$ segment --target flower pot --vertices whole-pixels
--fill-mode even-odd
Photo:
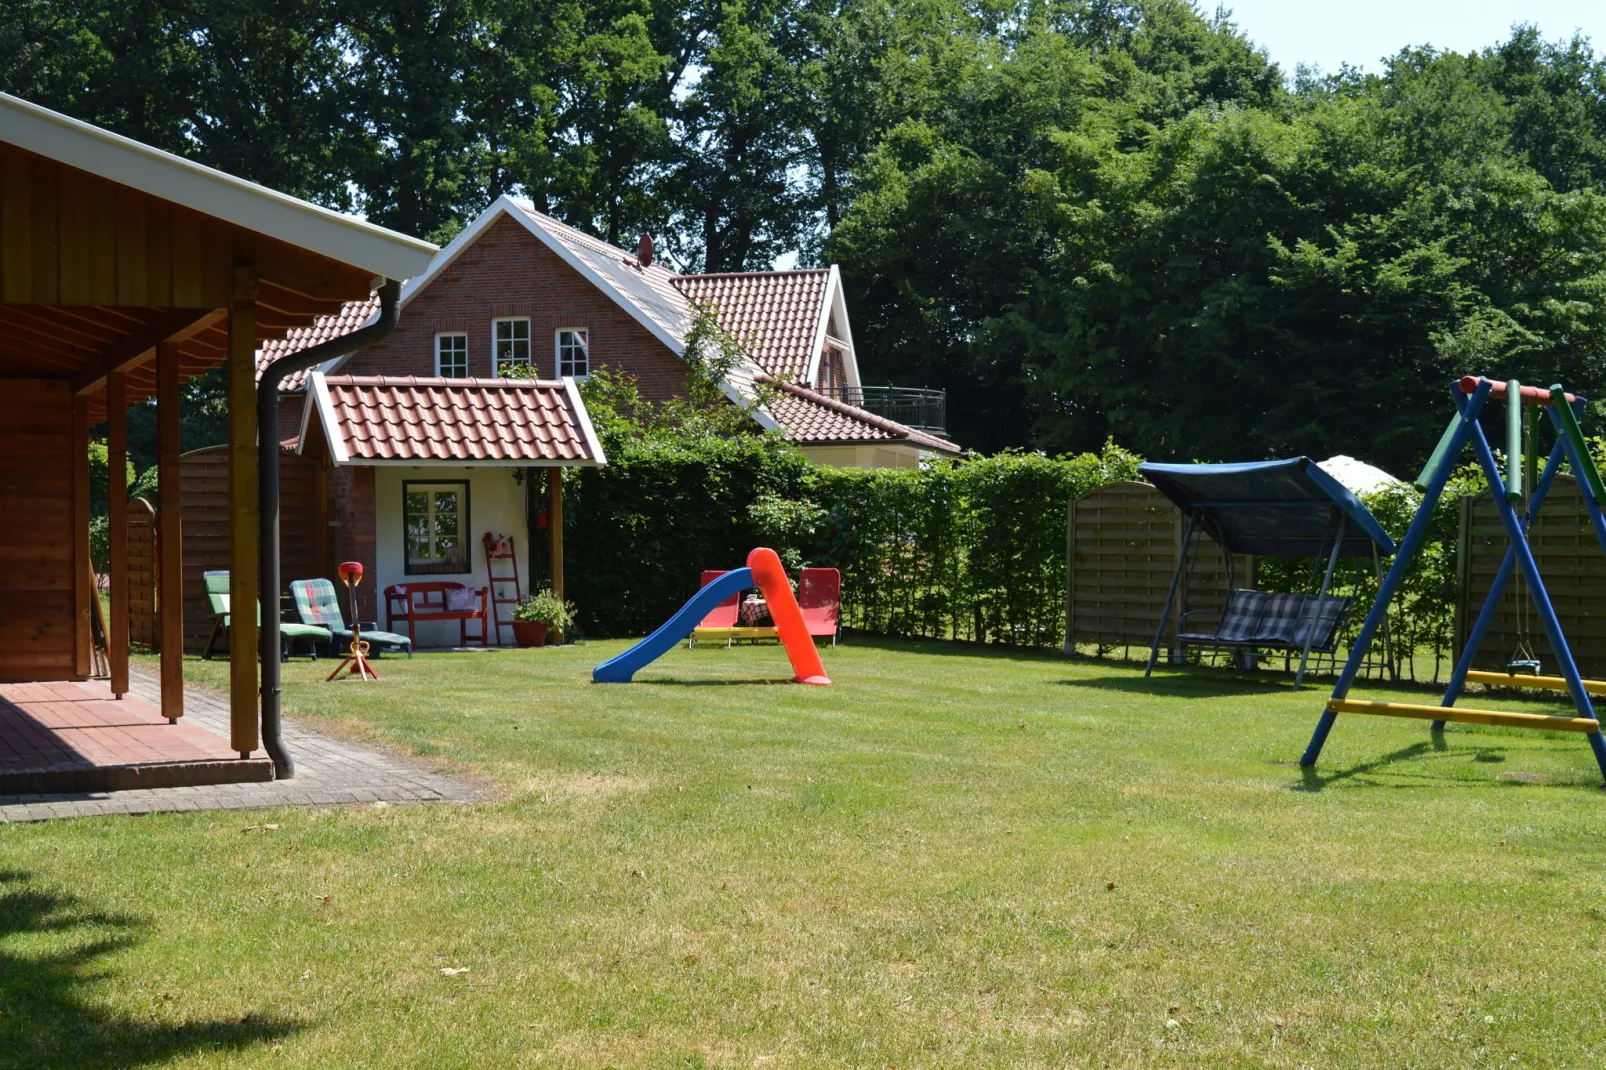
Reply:
[[[547,632],[547,624],[543,622],[513,621],[511,624],[513,631],[515,642],[518,647],[538,647],[546,644]]]

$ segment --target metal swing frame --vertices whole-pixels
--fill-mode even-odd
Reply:
[[[1547,391],[1470,376],[1452,383],[1452,395],[1458,411],[1420,479],[1425,494],[1374,602],[1299,764],[1314,767],[1340,712],[1429,719],[1436,733],[1449,721],[1579,732],[1585,734],[1602,774],[1606,779],[1606,747],[1590,695],[1606,693],[1606,682],[1582,679],[1529,545],[1527,534],[1564,459],[1572,463],[1595,536],[1606,554],[1606,519],[1600,504],[1606,492],[1576,423],[1586,399],[1566,394],[1558,384]],[[1460,455],[1469,443],[1485,476],[1508,540],[1508,549],[1455,666],[1439,706],[1349,700],[1348,696],[1361,662],[1426,535],[1432,514]],[[1519,568],[1560,668],[1560,678],[1474,671],[1470,667],[1509,583]],[[1503,479],[1479,419],[1491,395],[1505,394],[1509,405],[1536,403],[1546,406],[1558,435],[1529,498],[1525,516],[1519,517],[1512,500],[1520,500],[1521,460],[1512,461],[1511,480]],[[1468,682],[1567,691],[1577,713],[1574,717],[1456,708],[1455,704]]]

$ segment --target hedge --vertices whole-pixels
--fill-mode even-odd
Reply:
[[[595,635],[637,635],[656,627],[694,591],[703,569],[737,567],[754,544],[774,545],[793,570],[805,563],[842,569],[844,626],[882,634],[971,640],[1037,647],[1059,646],[1063,640],[1065,507],[1068,500],[1106,482],[1134,478],[1139,458],[1111,444],[1100,454],[1058,459],[1020,452],[919,468],[866,470],[818,467],[772,439],[744,438],[637,443],[612,455],[609,466],[573,475],[565,535],[570,551],[568,592],[578,605],[582,628]]]
[[[608,467],[570,474],[566,535],[571,560],[569,592],[578,605],[582,630],[595,636],[640,635],[660,625],[697,587],[701,570],[737,568],[753,545],[773,545],[793,571],[804,564],[834,566],[843,572],[843,626],[884,635],[964,640],[1057,649],[1064,639],[1065,512],[1068,501],[1106,483],[1137,478],[1138,457],[1110,442],[1101,453],[1057,458],[1020,452],[905,469],[843,469],[814,465],[773,437],[701,437],[612,442]],[[1486,489],[1477,467],[1467,464],[1451,481],[1437,506],[1427,538],[1390,614],[1397,673],[1404,678],[1438,680],[1449,666],[1457,591],[1456,546],[1460,501]],[[1402,538],[1420,499],[1414,488],[1402,486],[1366,496],[1366,504],[1395,539]],[[1356,598],[1344,641],[1356,633],[1378,586],[1368,561],[1340,569],[1333,590]],[[1311,561],[1260,558],[1256,583],[1263,590],[1303,590],[1311,581]]]

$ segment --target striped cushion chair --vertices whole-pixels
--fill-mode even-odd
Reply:
[[[340,657],[348,648],[354,633],[346,625],[335,586],[330,580],[320,578],[293,581],[290,586],[298,614],[304,623],[318,625],[331,633],[331,655]],[[377,623],[360,622],[362,636],[376,656],[384,649],[405,649],[410,659],[412,655],[412,640],[404,635],[378,630]]]

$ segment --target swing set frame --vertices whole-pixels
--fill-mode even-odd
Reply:
[[[1606,519],[1601,505],[1606,493],[1577,421],[1587,399],[1566,393],[1559,383],[1547,390],[1468,375],[1451,384],[1452,397],[1458,410],[1418,479],[1423,498],[1365,620],[1299,765],[1314,767],[1340,712],[1426,719],[1437,734],[1448,721],[1584,733],[1606,780],[1606,745],[1590,695],[1606,695],[1606,681],[1583,680],[1564,635],[1530,547],[1527,535],[1564,460],[1572,464],[1595,536],[1606,554]],[[1507,538],[1508,548],[1438,706],[1353,700],[1347,697],[1366,654],[1425,537],[1434,510],[1463,450],[1470,444],[1484,474]],[[1558,662],[1561,676],[1474,671],[1472,663],[1514,574],[1522,577]],[[1467,683],[1568,692],[1574,706],[1575,717],[1474,709],[1455,706]],[[1542,406],[1555,428],[1556,438],[1542,470],[1534,477],[1535,451],[1523,449],[1523,412],[1527,406]],[[1508,403],[1507,472],[1502,474],[1479,420],[1492,396]],[[1525,462],[1530,490],[1523,515],[1516,508],[1524,499]]]

